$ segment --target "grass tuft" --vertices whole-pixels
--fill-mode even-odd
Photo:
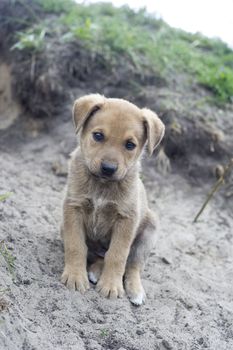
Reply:
[[[11,196],[12,194],[12,192],[10,192],[0,195],[0,202],[5,200]]]
[[[68,12],[75,6],[75,3],[71,0],[33,0],[36,2],[44,9],[44,11],[53,13]]]
[[[103,328],[102,330],[101,328],[100,335],[103,339],[104,338],[108,336],[109,334],[109,330],[105,328]]]
[[[6,243],[3,241],[1,241],[0,244],[0,254],[4,259],[7,265],[7,267],[11,275],[14,276],[15,264],[15,257],[12,255],[7,247]]]
[[[199,72],[199,82],[203,85],[208,88],[217,96],[218,100],[219,103],[232,102],[233,100],[233,72],[230,68],[222,66],[216,67],[214,64],[213,67],[208,67],[208,71],[206,72]]]
[[[47,30],[46,28],[41,28],[41,26],[36,26],[24,32],[17,32],[16,36],[18,40],[12,47],[11,50],[16,50],[14,49],[23,50],[29,50],[33,52],[38,52],[43,50],[44,45],[45,41],[45,37]]]

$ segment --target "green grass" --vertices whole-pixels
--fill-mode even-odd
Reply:
[[[31,28],[24,32],[18,32],[17,35],[17,39],[18,41],[13,45],[11,49],[14,50],[14,49],[23,50],[27,49],[33,52],[38,52],[43,50],[45,41],[45,35],[47,31],[46,27],[36,26],[32,28]]]
[[[112,66],[117,65],[120,59],[132,65],[137,72],[142,73],[146,71],[157,72],[166,77],[170,74],[185,73],[190,75],[195,82],[204,86],[213,92],[215,102],[220,103],[232,102],[233,93],[233,52],[221,40],[212,40],[198,34],[190,34],[180,30],[173,29],[161,20],[156,19],[142,9],[136,12],[125,6],[117,9],[109,3],[100,3],[88,5],[77,4],[70,0],[33,0],[39,3],[47,14],[54,13],[49,19],[49,23],[44,19],[24,32],[16,35],[17,41],[13,48],[22,50],[27,49],[37,52],[44,49],[46,41],[49,37],[54,36],[62,43],[73,41],[82,42],[84,46],[94,54],[100,54]]]
[[[48,12],[54,13],[67,12],[71,11],[74,6],[75,6],[73,1],[71,0],[33,0],[36,2],[41,5],[44,10]]]
[[[217,67],[213,63],[213,67],[209,66],[207,71],[201,72],[199,72],[199,76],[198,78],[200,83],[211,90],[217,97],[220,104],[225,102],[227,101],[231,102],[233,95],[233,74],[232,69],[220,65]]]
[[[0,202],[5,200],[11,196],[13,194],[11,192],[7,192],[9,193],[0,194]]]
[[[0,295],[5,293],[9,291],[10,289],[9,288],[5,288],[1,289],[0,287]]]
[[[109,334],[109,330],[105,328],[104,328],[100,330],[100,336],[103,338],[107,337]]]
[[[10,252],[5,242],[3,241],[1,241],[0,244],[0,257],[1,255],[4,259],[7,265],[8,270],[13,277],[14,277],[15,263],[15,258]]]

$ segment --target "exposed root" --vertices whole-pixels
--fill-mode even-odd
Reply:
[[[165,153],[163,148],[162,146],[156,158],[156,165],[158,170],[161,174],[166,175],[166,174],[171,172],[171,167],[170,160]]]

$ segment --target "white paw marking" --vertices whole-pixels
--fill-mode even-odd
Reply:
[[[98,279],[94,273],[95,272],[90,271],[89,273],[88,271],[88,277],[91,283],[92,282],[94,284],[96,284],[98,280]]]
[[[146,293],[142,292],[138,294],[133,297],[130,298],[130,301],[135,305],[142,305],[145,300],[145,294]]]

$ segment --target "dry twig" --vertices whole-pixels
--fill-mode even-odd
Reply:
[[[210,192],[209,192],[205,201],[201,208],[195,217],[193,221],[195,224],[204,210],[210,200],[214,194],[220,187],[223,183],[224,185],[226,175],[230,172],[233,167],[233,158],[231,158],[229,162],[223,169],[222,173],[217,181]]]

